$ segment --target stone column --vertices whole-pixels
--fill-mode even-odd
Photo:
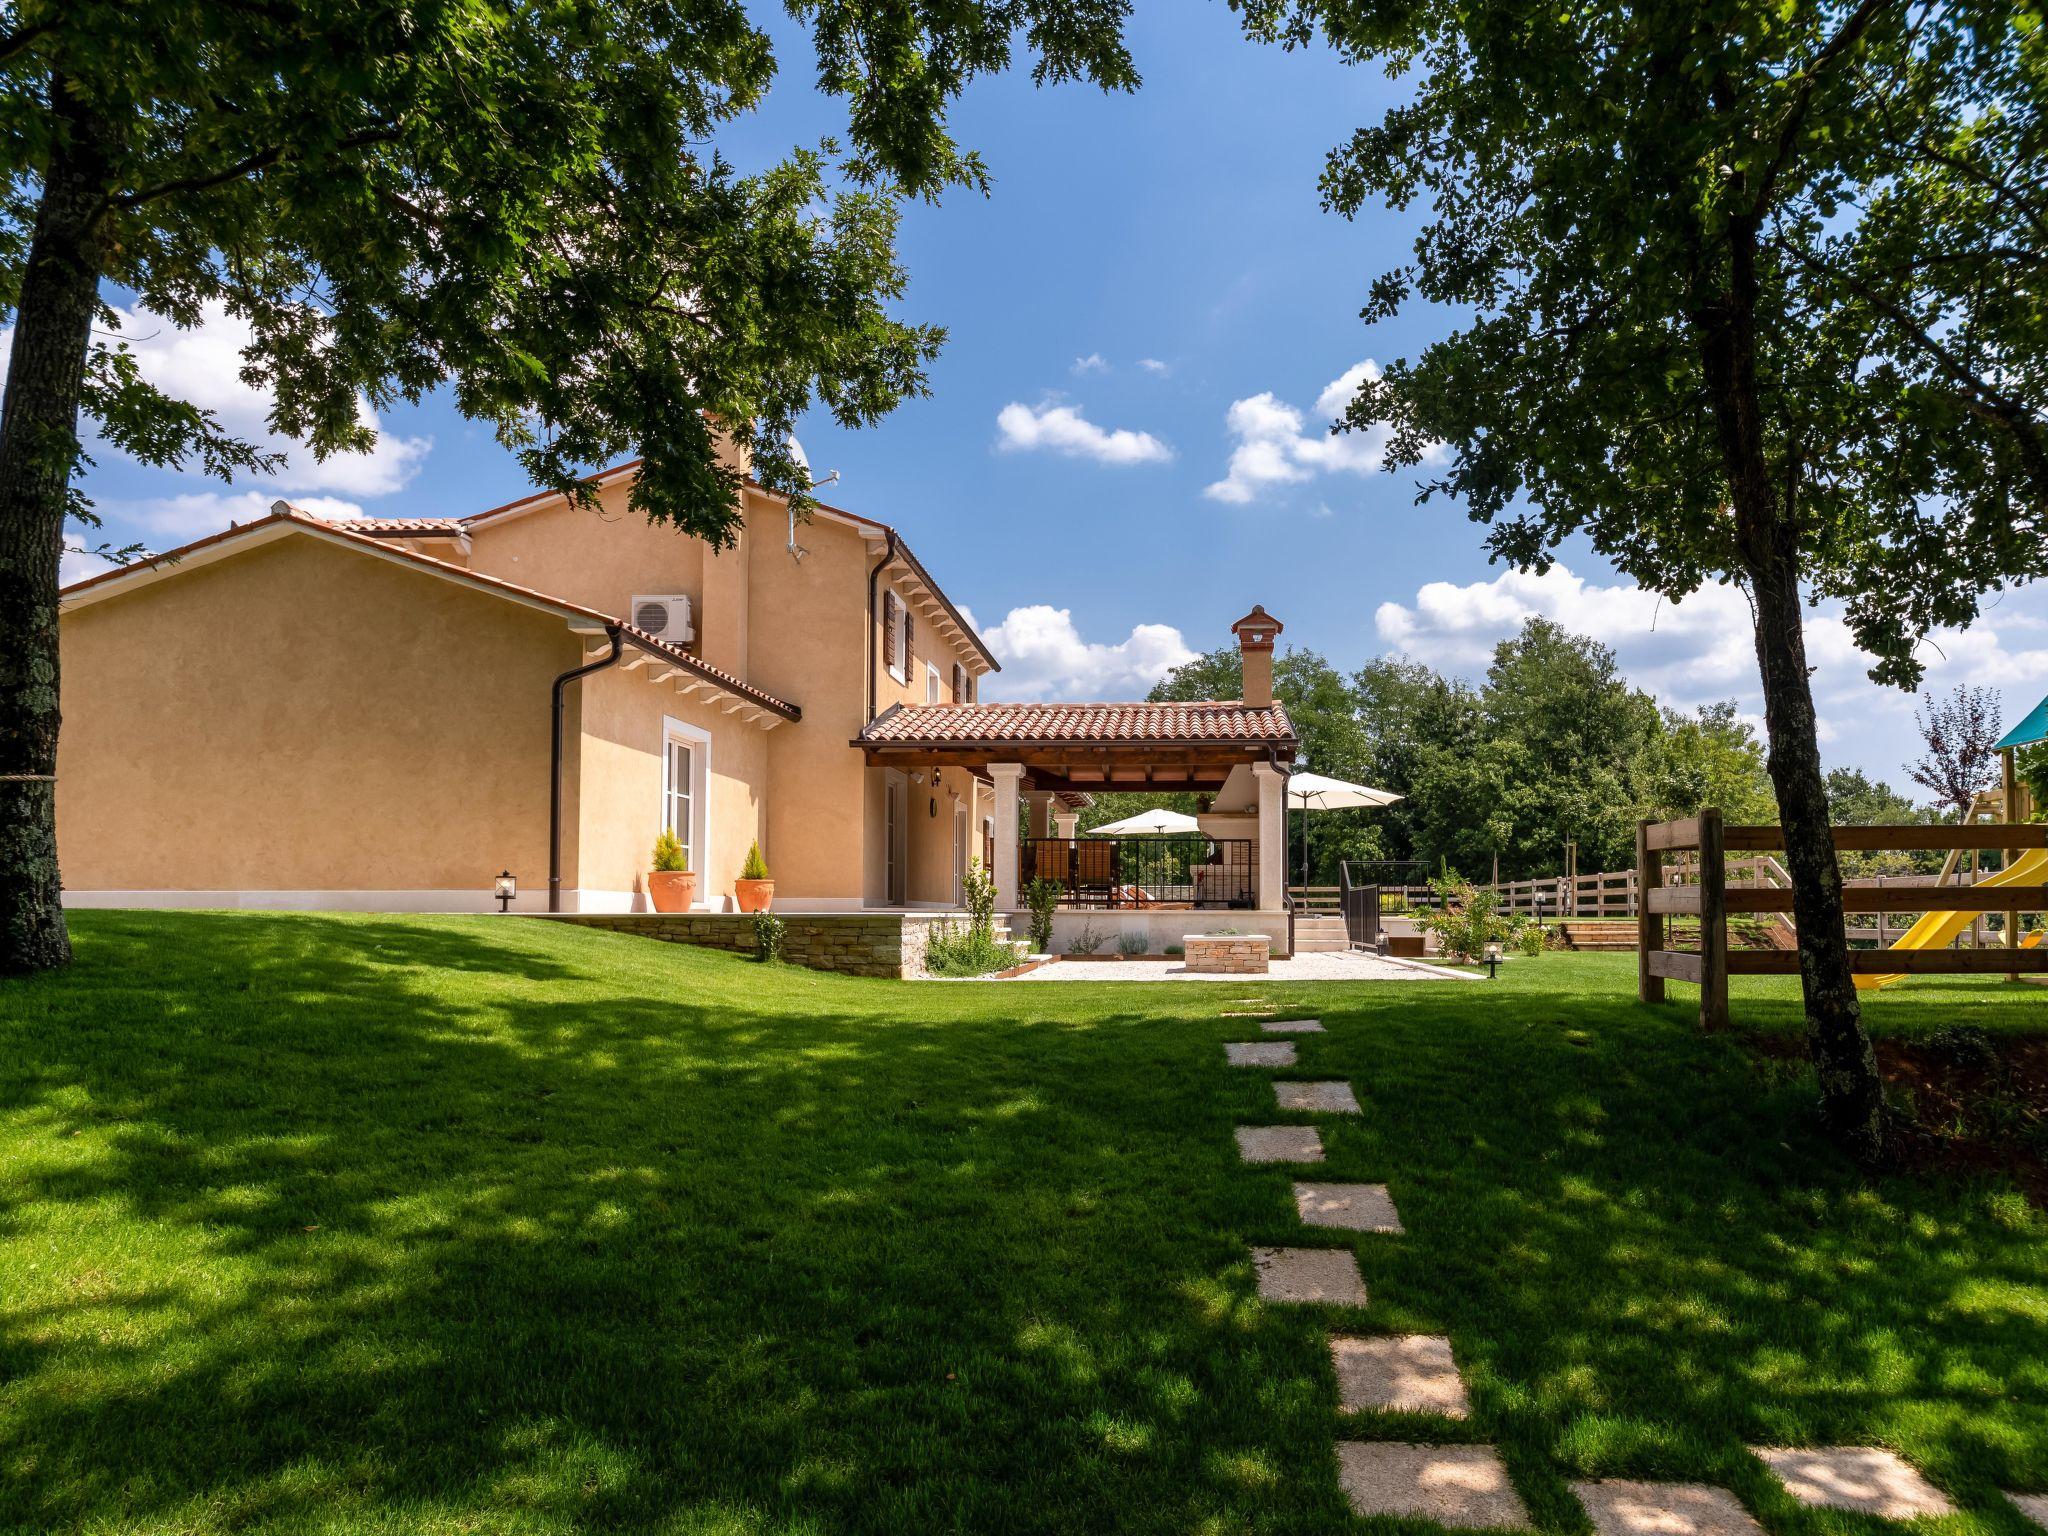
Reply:
[[[1283,910],[1286,882],[1285,787],[1288,778],[1284,770],[1265,762],[1257,762],[1251,766],[1257,783],[1258,809],[1258,888],[1256,897],[1258,910],[1271,912]]]
[[[1025,835],[1030,838],[1052,837],[1051,815],[1054,797],[1049,791],[1027,791],[1024,796],[1028,812]]]
[[[1062,811],[1054,814],[1055,836],[1070,841],[1076,837],[1079,815],[1079,811]]]
[[[989,765],[988,771],[994,785],[994,866],[990,873],[995,883],[997,912],[1008,914],[1019,910],[1019,812],[1020,783],[1025,771],[1021,764],[995,763]]]

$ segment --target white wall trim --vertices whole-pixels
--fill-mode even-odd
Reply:
[[[664,714],[661,756],[661,795],[656,814],[656,833],[666,827],[670,763],[669,744],[674,741],[686,742],[692,750],[691,820],[691,869],[699,876],[696,885],[698,896],[692,910],[714,910],[708,873],[712,866],[711,825],[709,787],[713,741],[709,730]]]
[[[499,913],[497,898],[487,889],[352,890],[172,890],[164,889],[64,890],[63,905],[71,909],[209,910],[429,913]],[[563,907],[568,912],[631,912],[636,898],[632,891],[564,890]],[[546,892],[522,888],[511,907],[512,914],[546,913]]]

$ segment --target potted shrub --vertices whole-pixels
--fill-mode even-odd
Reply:
[[[773,902],[774,884],[756,841],[751,845],[740,876],[735,882],[735,899],[738,909],[745,914],[766,911]]]
[[[653,847],[653,868],[647,879],[648,896],[656,912],[673,913],[689,911],[694,904],[696,875],[688,869],[688,856],[672,831],[664,828]]]

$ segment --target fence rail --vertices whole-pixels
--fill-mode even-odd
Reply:
[[[1257,872],[1252,839],[1215,839],[1200,833],[1182,836],[1031,838],[1020,841],[1020,884],[1044,877],[1063,886],[1062,906],[1095,909],[1255,909]]]
[[[1701,1024],[1714,1028],[1728,1023],[1728,977],[1740,974],[1798,974],[1799,956],[1789,950],[1729,951],[1727,918],[1734,913],[1785,914],[1794,905],[1789,882],[1730,887],[1730,849],[1768,851],[1782,846],[1783,830],[1775,826],[1726,825],[1718,809],[1685,820],[1639,824],[1637,889],[1648,894],[1638,912],[1639,997],[1645,1002],[1663,1001],[1666,982],[1676,980],[1701,987]],[[1985,895],[2008,915],[1998,949],[1851,950],[1850,971],[1864,975],[2048,973],[2048,951],[2019,949],[2019,913],[2048,911],[2048,885],[2004,885]],[[1837,850],[1886,851],[1897,849],[2033,849],[2048,846],[2048,826],[1979,823],[1948,826],[1874,826],[1833,828]],[[1880,936],[1891,913],[1969,910],[1956,899],[1969,885],[1928,883],[1844,886],[1844,911],[1875,914]],[[1669,917],[1698,919],[1699,949],[1670,948]],[[1669,884],[1666,855],[1688,855],[1693,878],[1688,884]],[[1858,931],[1844,923],[1847,937]]]

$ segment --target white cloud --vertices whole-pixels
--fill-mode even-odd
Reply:
[[[87,550],[77,549],[67,549],[61,558],[59,570],[59,585],[64,588],[116,567],[115,563]]]
[[[1102,464],[1123,465],[1164,462],[1172,459],[1172,451],[1163,441],[1146,432],[1123,429],[1105,429],[1087,420],[1078,408],[1049,400],[1035,408],[1012,401],[998,413],[998,447],[1004,451],[1048,450],[1070,457],[1088,458]]]
[[[1084,356],[1077,357],[1071,367],[1071,372],[1078,377],[1090,374],[1108,374],[1111,370],[1111,364],[1098,352],[1092,352]]]
[[[317,462],[310,449],[270,432],[271,394],[242,380],[243,354],[254,334],[248,322],[216,304],[207,306],[200,326],[186,330],[147,310],[117,310],[120,336],[135,356],[143,377],[166,393],[213,411],[224,427],[239,436],[286,454],[286,468],[261,480],[281,492],[330,492],[373,497],[401,490],[416,476],[433,443],[429,437],[407,437],[385,430],[366,398],[358,398],[358,418],[379,433],[375,447],[366,454],[342,453]]]
[[[1146,357],[1138,360],[1138,367],[1148,373],[1158,377],[1165,377],[1171,374],[1172,366],[1167,362],[1156,358]]]
[[[1009,699],[1119,700],[1140,698],[1168,671],[1197,657],[1176,627],[1160,624],[1137,624],[1123,641],[1111,644],[1083,640],[1068,610],[1041,604],[1015,608],[982,635],[1002,664],[1003,671],[988,680],[988,694]]]
[[[232,524],[245,524],[269,516],[273,502],[283,498],[300,510],[325,519],[359,518],[369,514],[356,502],[325,496],[295,496],[280,498],[274,490],[253,490],[238,492],[200,492],[131,500],[102,499],[95,510],[158,548],[168,548],[226,529]]]
[[[1410,603],[1382,602],[1375,615],[1378,637],[1390,647],[1447,672],[1475,677],[1484,672],[1496,641],[1511,636],[1527,618],[1541,615],[1614,648],[1624,674],[1667,704],[1684,710],[1730,697],[1761,732],[1762,708],[1748,599],[1735,586],[1710,586],[1675,604],[1621,578],[1603,585],[1556,564],[1543,576],[1508,571],[1486,581],[1425,583]],[[1805,614],[1805,637],[1823,743],[1841,743],[1847,759],[1897,780],[1900,765],[1917,750],[1908,697],[1869,681],[1870,659],[1856,647],[1837,603],[1825,602]],[[2039,640],[2037,616],[2048,587],[2038,596],[2014,596],[1967,631],[1938,630],[1922,648],[1927,690],[1941,690],[1962,682],[2002,689],[2009,720],[2032,706],[2048,673],[2048,648],[2007,643],[1999,631]]]
[[[1313,424],[1302,411],[1268,391],[1234,401],[1226,414],[1226,428],[1235,442],[1225,477],[1204,489],[1208,498],[1232,504],[1248,504],[1273,487],[1301,483],[1325,473],[1373,474],[1379,472],[1389,435],[1384,428],[1333,435],[1328,430],[1366,379],[1379,377],[1378,366],[1368,359],[1353,365],[1324,387],[1315,402]]]

